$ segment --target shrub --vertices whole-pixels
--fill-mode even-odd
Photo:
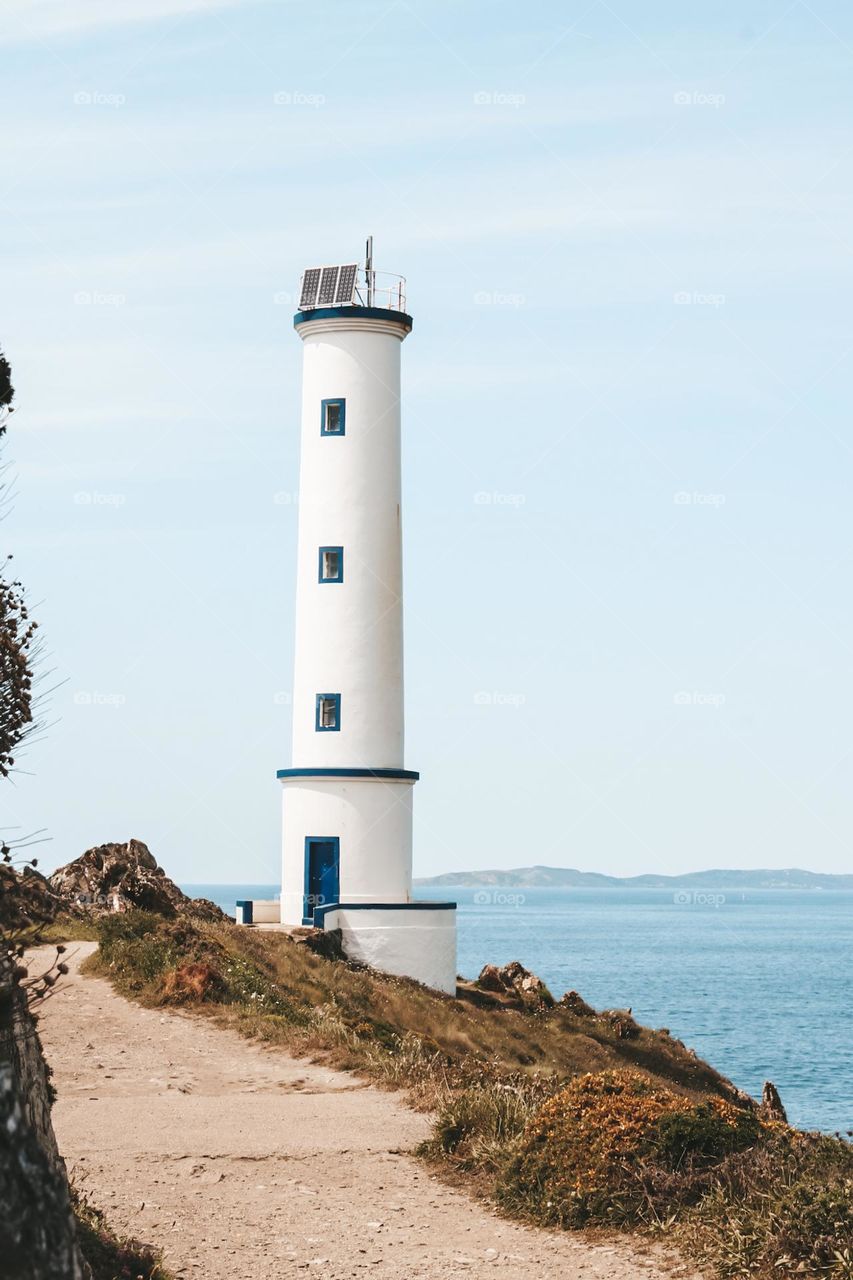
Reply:
[[[498,1186],[498,1198],[508,1207],[559,1225],[577,1227],[590,1222],[620,1224],[640,1218],[657,1185],[671,1203],[674,1189],[670,1171],[687,1165],[691,1175],[728,1152],[742,1149],[757,1140],[760,1130],[756,1118],[718,1097],[698,1103],[632,1071],[608,1071],[582,1075],[543,1104],[530,1119]]]
[[[715,1172],[713,1185],[707,1196],[687,1215],[681,1234],[688,1247],[725,1277],[802,1275],[831,1277],[835,1280],[853,1280],[853,1149],[840,1139],[778,1127],[752,1149],[726,1158]]]
[[[164,1001],[172,1003],[181,1003],[200,1002],[213,997],[220,992],[223,985],[221,975],[210,963],[202,961],[184,964],[163,974],[161,982],[161,993]]]

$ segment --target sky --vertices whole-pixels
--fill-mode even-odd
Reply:
[[[12,364],[17,399],[6,447],[17,494],[3,528],[46,644],[44,733],[23,752],[0,805],[6,838],[45,828],[41,865],[50,869],[105,841],[141,838],[177,881],[277,883],[280,841],[279,769],[289,764],[301,344],[292,329],[295,290],[305,265],[356,260],[372,232],[377,268],[406,275],[414,330],[402,349],[407,767],[422,771],[415,793],[415,873],[547,863],[622,874],[752,866],[851,871],[852,594],[850,369],[853,279],[853,9],[827,0],[723,0],[713,5],[591,0],[505,5],[465,0],[4,0],[0,22],[3,237],[0,342]]]

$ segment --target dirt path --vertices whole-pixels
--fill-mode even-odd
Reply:
[[[534,1230],[495,1217],[488,1208],[445,1186],[407,1153],[428,1131],[428,1119],[409,1110],[393,1095],[365,1086],[352,1076],[295,1060],[282,1051],[265,1049],[191,1015],[146,1010],[118,996],[105,981],[79,977],[77,966],[95,944],[75,944],[71,975],[45,1006],[40,1029],[59,1095],[53,1117],[61,1149],[75,1178],[116,1227],[163,1247],[168,1266],[179,1276],[219,1280],[266,1280],[305,1275],[337,1280],[368,1276],[381,1280],[407,1280],[411,1277],[504,1277],[508,1280],[647,1280],[671,1274],[626,1246],[590,1246],[570,1236]]]

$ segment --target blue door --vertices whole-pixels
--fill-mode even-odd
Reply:
[[[312,924],[314,920],[314,907],[319,906],[330,905],[339,901],[339,860],[340,842],[338,837],[317,838],[307,837],[305,843],[305,896],[303,914],[303,923]]]

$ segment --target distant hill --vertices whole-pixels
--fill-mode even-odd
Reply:
[[[415,880],[416,885],[474,887],[487,886],[510,887],[560,887],[679,888],[777,889],[853,890],[853,874],[816,873],[798,869],[770,870],[710,870],[677,875],[646,874],[629,877],[619,877],[567,868],[536,865],[517,869],[452,872]]]

